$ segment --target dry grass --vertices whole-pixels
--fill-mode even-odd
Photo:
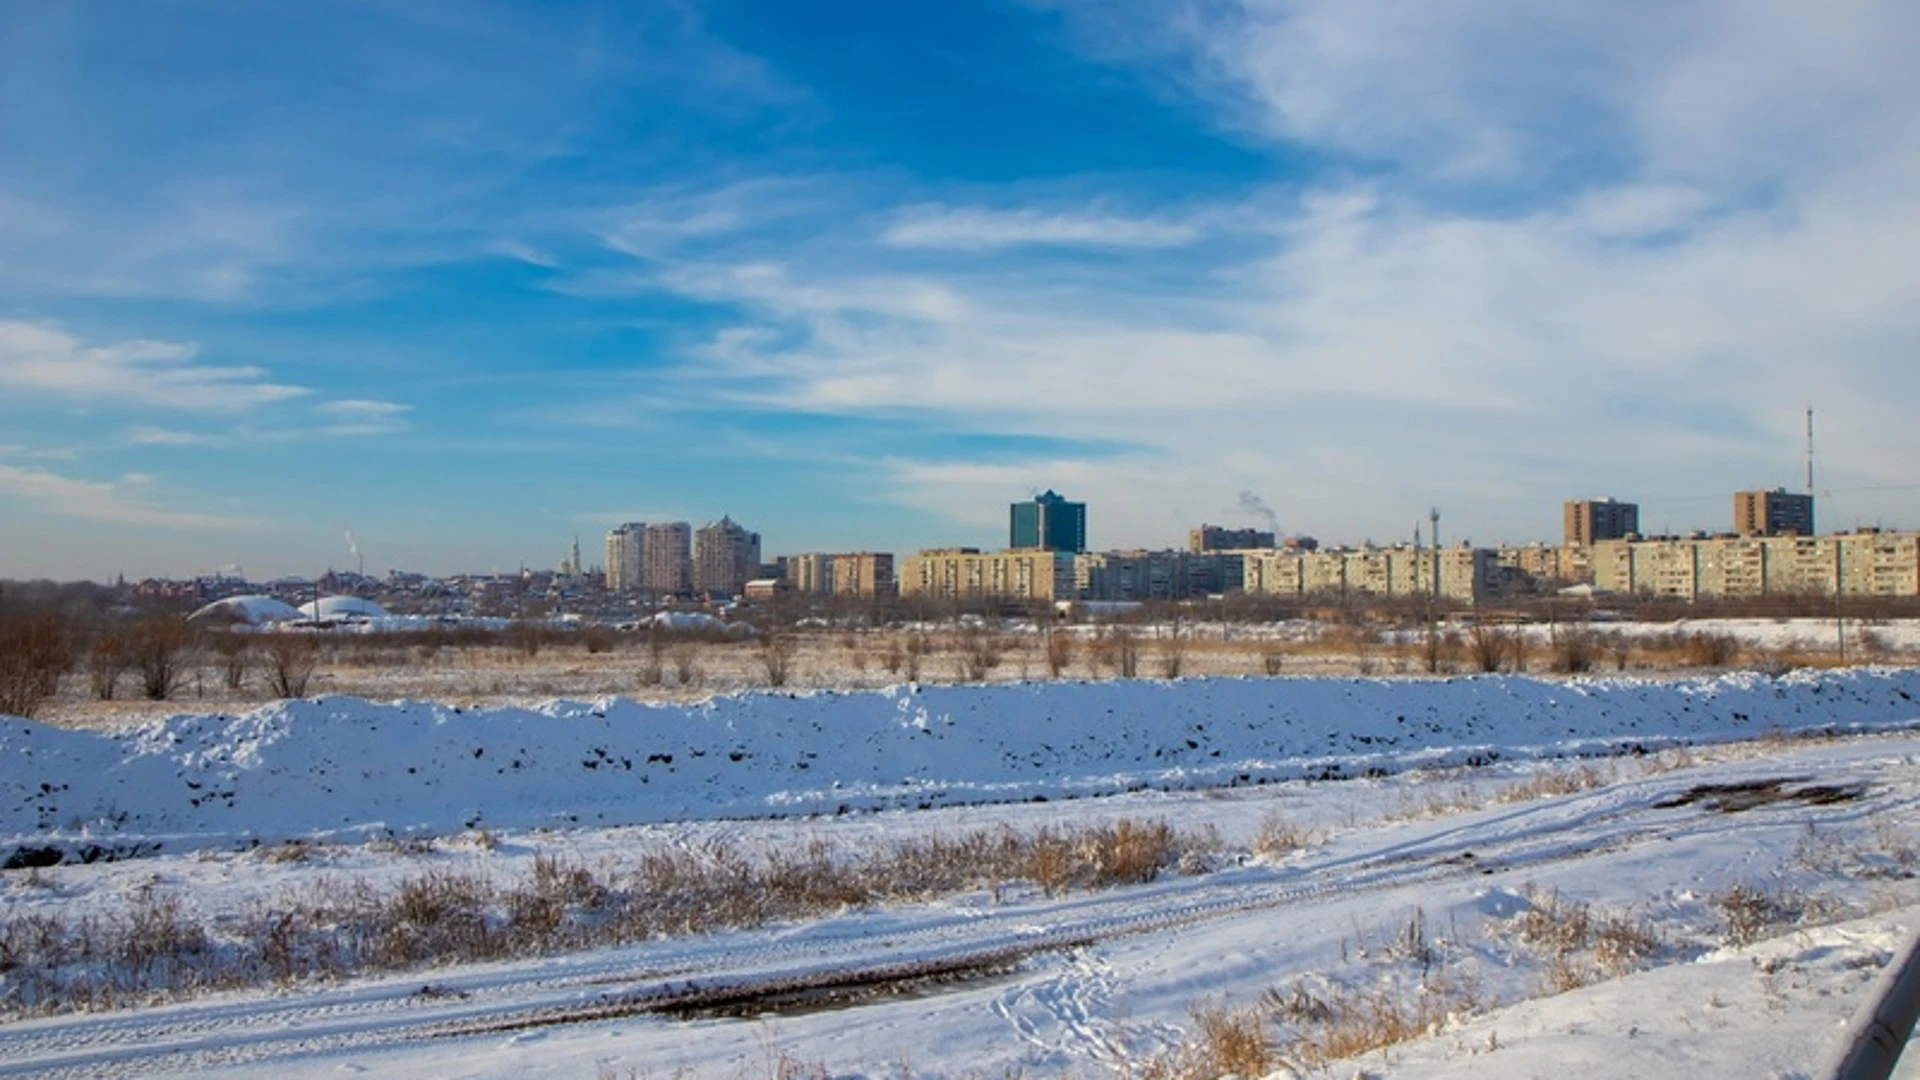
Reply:
[[[1295,851],[1311,846],[1319,841],[1317,835],[1311,830],[1277,812],[1272,812],[1263,817],[1256,831],[1251,847],[1254,854],[1267,859],[1277,859]]]
[[[1009,882],[1032,881],[1050,893],[1148,882],[1166,872],[1205,869],[1220,845],[1213,833],[1177,831],[1163,822],[1121,821],[1023,834],[1004,827],[904,841],[874,851],[847,853],[824,841],[748,851],[720,841],[700,848],[660,847],[640,852],[626,865],[597,870],[550,856],[537,856],[525,877],[502,885],[479,875],[431,867],[382,889],[362,879],[323,879],[250,911],[213,919],[190,916],[179,894],[144,889],[123,909],[104,916],[0,915],[0,1016],[107,1007],[219,986],[285,984],[355,973],[555,953],[806,918],[891,901],[914,901],[984,886],[998,896]],[[267,850],[264,859],[307,859],[312,848],[292,843]]]
[[[1530,887],[1525,892],[1528,907],[1508,920],[1502,930],[1514,943],[1542,960],[1545,984],[1550,992],[1562,992],[1638,970],[1660,955],[1665,947],[1651,921],[1623,912],[1596,910],[1590,905],[1562,897],[1557,891],[1543,895]]]

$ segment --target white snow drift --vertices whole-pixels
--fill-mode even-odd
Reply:
[[[1338,778],[1503,759],[1621,753],[1811,730],[1862,731],[1920,725],[1920,671],[1856,670],[1769,677],[1747,674],[1678,681],[1574,680],[1492,677],[1416,680],[1281,678],[891,688],[878,692],[733,695],[695,704],[645,705],[622,699],[468,710],[443,705],[336,698],[282,702],[239,716],[183,715],[116,732],[62,730],[11,718],[0,720],[0,858],[25,846],[59,846],[71,857],[90,847],[176,850],[298,837],[358,838],[384,832],[432,834],[474,827],[523,828],[609,825],[1059,798],[1146,788],[1189,788],[1302,778]]]

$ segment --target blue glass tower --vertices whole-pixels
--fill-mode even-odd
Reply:
[[[1051,489],[1029,501],[1010,504],[1010,548],[1042,548],[1059,552],[1079,553],[1086,550],[1086,507],[1084,503],[1068,501]]]

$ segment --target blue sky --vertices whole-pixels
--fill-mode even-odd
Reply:
[[[1914,439],[1920,360],[1920,9],[1906,0],[1637,0],[1581,6],[1510,0],[1138,0],[896,4],[150,0],[61,4],[0,0],[0,576],[188,575],[236,564],[256,578],[352,565],[343,534],[352,529],[371,569],[480,570],[555,563],[576,534],[590,553],[617,521],[733,517],[762,532],[767,552],[1004,542],[1006,503],[1047,487],[1088,502],[1093,546],[1177,546],[1198,522],[1258,523],[1246,493],[1273,509],[1281,529],[1339,542],[1400,539],[1435,505],[1447,540],[1555,540],[1562,499],[1606,493],[1641,502],[1649,529],[1725,528],[1736,488],[1803,484],[1803,409],[1817,409],[1822,527],[1920,526]]]

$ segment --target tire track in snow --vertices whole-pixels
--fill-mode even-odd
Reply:
[[[989,912],[930,911],[931,920],[873,935],[831,921],[816,929],[760,931],[428,975],[441,996],[421,995],[421,975],[285,998],[194,1002],[135,1013],[55,1018],[0,1027],[0,1076],[123,1076],[192,1071],[436,1038],[519,1030],[650,1012],[677,993],[719,985],[740,992],[899,966],[902,957],[960,966],[975,958],[1072,950],[1050,977],[1004,993],[994,1007],[1017,1037],[1051,1051],[1098,1059],[1122,1052],[1117,1030],[1098,1018],[1111,1014],[1112,981],[1091,949],[1099,942],[1329,899],[1532,869],[1566,859],[1660,839],[1680,839],[1740,827],[1722,815],[1651,807],[1681,782],[1670,776],[1629,781],[1588,792],[1499,810],[1435,832],[1303,861],[1289,869],[1246,868]],[[1622,829],[1623,820],[1644,813],[1648,823]]]

